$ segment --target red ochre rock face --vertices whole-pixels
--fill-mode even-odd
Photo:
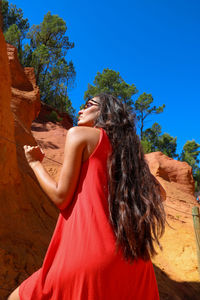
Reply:
[[[68,114],[64,112],[62,113],[60,112],[56,109],[46,104],[42,103],[41,102],[41,107],[40,112],[37,118],[36,117],[36,121],[39,121],[39,123],[47,123],[50,119],[50,115],[51,117],[52,112],[56,112],[56,113],[58,117],[61,121],[59,123],[66,129],[67,129],[71,128],[73,124],[73,120],[72,119]]]
[[[1,174],[0,179],[0,185],[8,183],[12,184],[13,183],[20,180],[17,163],[16,150],[15,144],[9,143],[7,139],[12,140],[10,141],[15,141],[14,136],[14,128],[13,115],[10,109],[11,97],[11,78],[6,46],[3,35],[4,34],[0,33],[0,170]]]
[[[17,51],[15,47],[7,43],[7,50],[10,70],[11,78],[11,90],[12,94],[11,107],[13,114],[15,122],[15,138],[17,143],[25,144],[27,142],[31,144],[35,145],[36,143],[31,134],[30,130],[32,122],[37,116],[39,114],[41,105],[40,100],[40,95],[38,86],[36,84],[34,70],[33,68],[22,68],[17,55]],[[26,139],[24,140],[25,135]]]
[[[11,73],[11,77],[12,87],[22,91],[26,91],[28,92],[33,90],[33,85],[29,78],[26,76],[24,68],[21,65],[18,59],[17,50],[15,47],[9,44],[7,44],[7,53],[9,61]],[[34,74],[33,70],[32,71]]]
[[[167,199],[182,200],[188,202],[193,202],[195,205],[195,200],[194,193],[195,189],[194,180],[192,174],[192,168],[185,162],[177,161],[165,155],[161,152],[155,152],[144,155],[147,161],[152,174],[157,178],[165,190],[166,191]]]
[[[27,277],[40,267],[54,228],[58,213],[56,208],[49,200],[40,188],[34,175],[27,163],[24,154],[23,145],[38,145],[31,132],[31,122],[38,116],[40,109],[40,98],[39,89],[35,81],[35,77],[33,68],[27,68],[23,69],[18,60],[16,48],[10,45],[6,45],[2,32],[0,30],[0,225],[0,288],[0,299],[6,299],[7,295]]]

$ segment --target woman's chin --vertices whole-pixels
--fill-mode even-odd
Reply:
[[[78,126],[84,126],[84,121],[83,123],[80,119],[77,123]]]
[[[77,123],[78,126],[83,126],[92,127],[94,123],[94,121],[92,120],[84,120],[80,118]]]
[[[93,127],[93,122],[84,122],[80,120],[80,121],[77,122],[77,126],[84,126],[89,127]]]

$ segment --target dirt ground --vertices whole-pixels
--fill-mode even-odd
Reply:
[[[189,203],[186,201],[177,201],[174,199],[167,198],[164,204],[167,216],[167,223],[165,232],[161,240],[163,249],[161,252],[158,248],[158,255],[152,259],[154,266],[159,289],[160,297],[163,300],[171,299],[178,300],[200,299],[200,273],[198,273],[197,254],[194,230],[193,226],[192,211],[193,203]],[[42,124],[34,122],[32,126],[32,132],[38,143],[43,149],[46,155],[44,162],[45,167],[52,176],[56,179],[58,179],[62,161],[63,157],[65,140],[67,130],[57,124],[49,123]]]
[[[200,299],[200,274],[198,273],[197,262],[197,256],[195,239],[193,226],[192,221],[185,222],[181,219],[181,215],[173,216],[173,214],[169,214],[167,218],[170,226],[166,226],[166,230],[164,235],[161,241],[163,247],[163,251],[159,251],[157,256],[153,259],[153,263],[160,269],[155,269],[160,293],[161,299]],[[163,274],[161,271],[168,277],[163,278]]]

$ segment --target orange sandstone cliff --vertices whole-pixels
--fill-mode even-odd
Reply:
[[[0,157],[1,161],[0,166],[0,259],[0,299],[6,299],[6,295],[22,281],[40,266],[53,230],[57,216],[57,210],[41,190],[32,171],[25,160],[23,149],[23,144],[35,145],[37,144],[31,132],[31,124],[38,114],[40,110],[40,105],[39,90],[35,83],[34,72],[32,68],[27,68],[23,69],[19,63],[15,47],[6,44],[2,33],[0,30]]]
[[[183,210],[182,218],[186,221],[190,219],[191,221],[191,211],[193,206],[197,204],[194,194],[195,190],[194,180],[192,174],[192,168],[185,162],[177,161],[167,156],[160,152],[155,152],[144,155],[150,167],[151,172],[158,180],[166,192],[167,199],[164,203],[166,210],[168,214],[173,214],[173,211],[176,215],[180,215],[181,211]],[[175,209],[178,211],[176,213]]]
[[[145,157],[149,165],[151,172],[160,182],[166,191],[167,193],[167,199],[178,200],[184,199],[182,200],[186,201],[191,202],[195,201],[194,193],[195,189],[194,180],[192,174],[192,168],[185,162],[177,161],[165,155],[161,152],[154,152],[146,155]]]

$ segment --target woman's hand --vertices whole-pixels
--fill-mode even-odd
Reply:
[[[42,149],[41,150],[39,146],[32,146],[24,145],[23,149],[24,147],[25,156],[29,165],[31,166],[29,167],[33,167],[37,162],[42,162],[43,159],[45,155]]]

